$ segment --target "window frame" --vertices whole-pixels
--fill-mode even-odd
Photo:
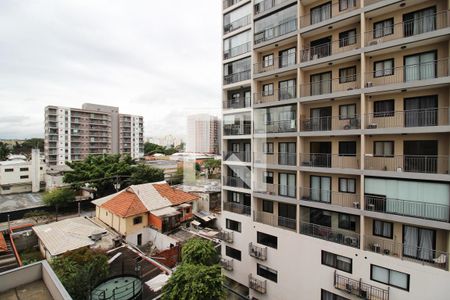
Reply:
[[[376,157],[394,157],[395,155],[395,142],[393,141],[374,141],[373,144],[373,156]],[[376,154],[376,147],[377,143],[383,143],[383,155],[380,155]],[[384,151],[385,150],[384,145],[385,143],[389,143],[391,144],[392,154],[388,155],[385,154]]]
[[[273,214],[274,210],[274,202],[270,200],[268,200],[262,199],[262,211],[264,212]]]
[[[386,19],[373,23],[373,38],[376,39],[381,38],[394,34],[394,18],[392,17],[387,19]],[[379,24],[384,23],[386,22],[391,22],[391,24],[389,27],[391,28],[391,32],[387,34],[384,33],[384,29],[387,27],[383,24],[383,30],[382,35],[378,36],[377,37],[377,33],[376,26]]]
[[[261,244],[274,249],[278,249],[278,237],[273,235],[258,231],[257,232],[257,243]],[[266,236],[266,240],[267,238],[271,239],[275,239],[275,243],[271,242],[264,241],[263,236]]]
[[[225,255],[236,260],[241,261],[242,257],[242,252],[239,250],[234,248],[227,245],[226,246],[225,251]]]
[[[266,278],[266,279],[276,283],[278,282],[278,271],[264,265],[257,263],[257,275],[262,277]],[[274,278],[269,275],[266,275],[265,272],[267,272],[267,274],[271,274],[270,273],[276,277]],[[259,271],[261,270],[265,271],[262,273]]]
[[[355,141],[339,141],[338,144],[339,156],[348,157],[356,157],[357,153],[357,142]],[[355,149],[354,154],[352,153],[342,153],[341,149],[341,145],[345,145],[344,144],[346,145],[354,144]],[[349,146],[345,146],[347,147]]]
[[[357,44],[357,32],[356,28],[354,28],[352,29],[340,32],[339,35],[339,48],[343,48],[352,45]],[[353,43],[343,42],[344,40],[348,41],[349,38],[348,35],[350,32],[354,32],[355,36],[355,42]],[[344,36],[345,35],[347,36]]]
[[[338,191],[342,193],[347,193],[356,194],[356,180],[355,178],[339,177],[338,180]],[[346,182],[346,191],[343,191],[341,188],[341,180],[345,180]],[[355,182],[354,183],[354,191],[349,191],[349,186],[348,182],[351,181]]]
[[[263,145],[263,153],[267,155],[273,155],[274,153],[274,143],[272,142],[264,142]],[[267,151],[269,150],[270,152]],[[271,152],[270,150],[271,148]]]
[[[349,214],[345,213],[339,213],[338,216],[338,228],[355,232],[357,227],[356,216],[354,215]],[[344,226],[345,223],[342,222],[346,221],[347,223],[347,220],[341,220],[341,217],[348,217],[348,220],[349,226]],[[354,219],[353,223],[354,223],[352,226],[352,218]],[[354,225],[354,229],[353,227]]]
[[[349,66],[351,67],[340,68],[339,71],[339,83],[341,84],[353,82],[356,82],[357,73],[357,69],[356,66]],[[343,76],[341,73],[345,71],[350,71],[348,70],[353,70],[355,74],[347,76]],[[342,79],[345,78],[345,81]]]
[[[394,224],[395,223],[386,221],[375,219],[373,219],[372,226],[372,232],[373,236],[375,236],[388,239],[393,239]],[[391,228],[390,235],[388,236],[381,234],[377,234],[375,231],[375,222],[380,222],[382,223],[383,231],[384,233],[384,224],[390,224]]]
[[[133,218],[133,225],[141,224],[143,221],[143,220],[142,216],[137,216]]]
[[[339,120],[350,120],[355,119],[357,115],[356,110],[357,112],[357,108],[356,103],[352,103],[354,104],[347,104],[339,105]],[[354,109],[355,113],[353,117],[350,117],[348,113],[348,107],[354,107]],[[342,111],[340,111],[344,108],[347,108],[347,112],[346,117],[343,117]]]
[[[407,291],[409,292],[410,286],[410,274],[402,272],[384,267],[378,265],[372,264],[371,263],[370,270],[370,279],[373,281],[378,282],[383,284],[388,285],[392,287],[398,288],[402,290]],[[406,288],[400,287],[391,283],[390,282],[391,272],[396,272],[402,274],[407,275],[407,277]],[[381,268],[379,269],[384,269],[388,271],[388,282],[383,282],[379,280],[373,278],[373,269],[374,267]]]
[[[395,115],[395,100],[393,99],[388,99],[384,100],[378,100],[373,102],[373,116],[374,118],[381,117],[391,117]],[[383,111],[377,112],[375,111],[377,106],[377,104],[381,104],[382,103],[392,103],[392,110],[390,111]]]
[[[353,260],[352,258],[341,255],[336,254],[328,251],[322,250],[321,251],[321,263],[322,265],[330,267],[347,273],[352,274],[353,268]],[[350,260],[350,270],[347,270],[339,267],[337,263],[337,258],[340,257]],[[331,265],[326,263],[325,256],[323,256],[328,254],[333,256],[333,264]]]
[[[373,62],[373,77],[375,78],[379,78],[384,77],[391,76],[395,75],[395,62],[394,58],[391,58],[387,59],[376,61]],[[377,75],[377,72],[376,65],[382,63],[383,65],[382,73],[381,75]],[[386,69],[385,64],[385,63],[389,61],[392,63],[392,67],[390,69]],[[387,75],[386,71],[389,70],[392,72],[388,74]]]
[[[274,184],[274,172],[272,171],[263,171],[263,183],[268,184]],[[271,180],[266,180],[269,178],[271,178]]]
[[[20,175],[20,179],[29,179],[29,175]]]
[[[233,231],[238,232],[242,232],[242,226],[241,222],[226,218],[226,228]],[[234,228],[234,226],[235,225],[238,227],[236,228]],[[231,224],[235,224],[234,225],[233,225]]]
[[[263,84],[262,87],[262,95],[263,97],[272,96],[274,95],[274,84],[272,83],[266,83],[268,84]],[[268,87],[267,91],[266,88],[266,87]]]
[[[263,63],[263,68],[267,68],[274,65],[274,54],[272,53],[270,54],[264,55],[262,59]]]

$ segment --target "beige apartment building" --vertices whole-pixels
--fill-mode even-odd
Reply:
[[[81,109],[64,107],[48,106],[45,109],[45,158],[48,165],[64,165],[66,161],[74,161],[83,160],[87,155],[96,154],[128,154],[137,159],[143,157],[143,117],[119,113],[119,108],[116,107],[85,103]]]
[[[219,154],[220,150],[220,125],[219,121],[217,117],[209,114],[196,114],[187,116],[187,131],[186,148],[186,152],[198,153],[202,153]]]
[[[450,247],[450,138],[449,108],[450,0],[224,0],[223,5],[223,151],[223,232],[222,263],[228,286],[243,299],[366,299],[398,300],[409,299],[449,299],[450,291],[449,255]]]

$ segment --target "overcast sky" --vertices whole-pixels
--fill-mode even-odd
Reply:
[[[144,116],[146,137],[170,134],[180,135],[185,133],[185,115],[200,112],[218,113],[220,108],[220,48],[220,7],[222,0],[166,0],[162,1],[144,0],[34,0],[30,1],[0,0],[0,138],[17,138],[44,137],[44,108],[48,105],[79,107],[86,102],[119,106],[122,113],[139,114]]]

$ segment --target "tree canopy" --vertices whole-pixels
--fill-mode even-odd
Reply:
[[[167,147],[152,143],[148,142],[144,143],[144,153],[147,155],[151,155],[157,153],[159,153],[167,155],[171,155],[180,151],[183,150],[184,144],[179,145],[175,147],[173,146]]]
[[[56,189],[45,193],[43,197],[43,201],[46,205],[59,207],[69,203],[75,200],[75,194],[73,190],[66,188],[62,188],[60,189]]]
[[[0,142],[0,161],[4,161],[7,160],[9,154],[11,153],[11,149],[9,147],[6,143]]]
[[[200,264],[210,266],[218,262],[218,255],[216,251],[212,242],[208,240],[197,238],[193,238],[195,239],[191,239],[184,244],[182,248],[182,259],[183,263],[194,264]]]
[[[206,168],[208,173],[208,175],[212,175],[215,170],[220,170],[221,166],[221,160],[213,159],[209,159],[204,161],[204,168]]]
[[[163,170],[144,165],[138,165],[136,166],[135,166],[128,181],[130,185],[142,184],[151,182],[155,182],[164,180],[164,174]]]
[[[27,139],[22,142],[16,142],[14,146],[13,145],[12,153],[16,154],[20,154],[27,155],[27,156],[31,155],[31,150],[34,148],[38,148],[42,153],[44,150],[44,139],[40,138],[30,138],[32,139]]]

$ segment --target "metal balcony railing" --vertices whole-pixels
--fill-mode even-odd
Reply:
[[[231,271],[233,270],[233,260],[231,259],[221,258],[220,261],[220,266],[226,270]]]
[[[304,15],[300,17],[300,29],[311,25],[317,24],[330,19],[334,17],[351,11],[359,8],[359,2],[361,1],[355,0],[351,0],[344,3],[340,3],[341,1],[334,2],[329,6],[323,7],[320,11],[316,9],[317,13],[309,13]]]
[[[248,15],[227,24],[224,24],[224,34],[226,34],[234,31],[242,27],[249,25],[251,22],[251,15]]]
[[[399,172],[427,173],[432,174],[448,174],[449,166],[448,164],[449,160],[449,156],[429,155],[405,155],[383,156],[368,156],[366,153],[365,162],[365,169],[370,170],[390,171]]]
[[[329,116],[321,117],[305,118],[301,118],[301,131],[321,131],[342,130],[357,129],[361,129],[360,117],[357,115],[349,117],[345,116]]]
[[[360,35],[355,35],[350,37],[340,39],[319,45],[307,48],[301,50],[301,62],[311,61],[336,54],[349,51],[360,48]]]
[[[251,162],[251,152],[249,151],[241,151],[237,152],[231,151],[227,151],[223,153],[223,157],[225,161],[245,162]]]
[[[230,202],[223,202],[223,206],[224,210],[244,215],[250,215],[251,213],[251,206],[247,206],[240,203]]]
[[[450,112],[448,106],[443,108],[438,108],[418,109],[402,111],[397,111],[377,113],[371,113],[366,115],[366,129],[389,128],[396,128],[417,127],[440,126],[450,125],[449,120],[449,114]]]
[[[263,261],[267,260],[267,247],[265,247],[259,246],[250,242],[249,245],[249,255]]]
[[[421,201],[415,201],[391,198],[387,198],[382,196],[370,195],[365,195],[365,200],[366,210],[398,215],[415,217],[419,218],[439,221],[446,222],[450,221],[449,215],[450,211],[450,205]]]
[[[396,242],[393,240],[375,237],[370,235],[364,235],[364,242],[365,250],[386,255],[397,257],[404,260],[415,262],[446,270],[448,270],[448,260],[449,256],[448,252],[420,247],[415,246],[404,243]]]
[[[330,227],[304,222],[300,222],[300,233],[306,235],[336,243],[356,248],[359,248],[360,242],[360,235],[354,232],[336,229]]]
[[[296,65],[296,58],[297,52],[292,53],[274,57],[272,61],[261,61],[257,63],[254,64],[254,73],[257,74],[276,70]]]
[[[294,32],[297,30],[297,20],[296,18],[294,19],[288,20],[276,26],[269,28],[267,28],[262,31],[258,32],[254,34],[254,44],[256,45],[264,42],[269,41],[281,36],[285,35],[289,33]]]
[[[297,98],[296,86],[292,86],[285,88],[277,89],[271,92],[267,92],[255,93],[254,96],[254,103],[257,104],[270,103],[280,101],[293,99]]]
[[[449,58],[445,58],[417,64],[413,64],[392,68],[394,69],[387,69],[366,73],[366,80],[365,87],[369,88],[375,86],[381,86],[395,84],[415,82],[449,76]]]
[[[385,42],[399,39],[412,36],[417,36],[421,34],[438,30],[449,26],[448,21],[449,11],[446,10],[411,20],[404,21],[394,24],[391,26],[373,30],[366,32],[366,46],[377,45]]]
[[[251,124],[225,124],[223,130],[224,128],[224,135],[247,135],[251,134]]]
[[[296,186],[294,185],[268,184],[270,183],[256,183],[254,185],[255,187],[253,192],[258,193],[271,195],[284,196],[282,197],[296,198]]]
[[[226,176],[224,176],[224,185],[227,186],[241,188],[249,189],[250,187],[245,181],[238,177]]]
[[[301,166],[308,167],[334,168],[342,168],[359,169],[360,167],[359,158],[359,154],[355,154],[355,156],[347,156],[349,155],[343,156],[334,154],[322,153],[304,153],[300,154]]]
[[[229,99],[224,101],[223,104],[223,108],[226,109],[237,109],[242,108],[251,107],[251,97],[238,97],[240,98]]]
[[[269,164],[274,164],[292,166],[296,166],[297,162],[297,153],[283,152],[271,153],[271,154],[259,152],[255,152],[254,155],[254,162],[256,163]]]
[[[303,84],[300,85],[301,97],[314,96],[331,94],[336,92],[349,91],[361,88],[360,87],[360,74],[354,74],[354,75],[326,80],[315,81]]]
[[[268,10],[281,5],[284,3],[290,1],[288,0],[264,0],[260,2],[255,4],[254,7],[254,14],[257,15],[262,13]]]
[[[243,0],[224,0],[223,3],[223,9],[225,9],[229,7],[242,1]]]
[[[346,193],[326,190],[314,189],[304,187],[300,189],[301,200],[311,201],[316,202],[326,203],[339,206],[359,209],[360,203],[359,195],[355,193]]]
[[[335,270],[334,283],[335,288],[356,296],[363,299],[389,300],[389,289],[385,290],[386,289],[379,288],[363,282],[362,279],[358,280],[352,279],[348,277],[339,274]]]
[[[267,280],[260,280],[252,276],[252,274],[249,274],[249,288],[262,294],[266,294],[266,290]]]
[[[233,232],[231,231],[220,230],[217,236],[217,238],[228,243],[233,243]]]
[[[245,70],[247,71],[244,71],[227,75],[224,75],[224,84],[230,84],[242,81],[249,80],[251,77],[251,71],[249,70]]]
[[[286,120],[274,121],[266,122],[266,124],[264,124],[264,129],[260,128],[257,128],[255,133],[277,133],[296,132],[297,130],[297,121],[294,119],[290,120]]]
[[[296,230],[296,223],[297,223],[296,219],[288,218],[282,216],[278,216],[273,214],[260,211],[254,211],[254,221],[268,225],[275,226],[273,227],[278,227],[291,230]]]
[[[246,42],[246,43],[236,46],[224,51],[223,58],[224,60],[229,59],[233,57],[235,57],[251,51],[251,42]]]

